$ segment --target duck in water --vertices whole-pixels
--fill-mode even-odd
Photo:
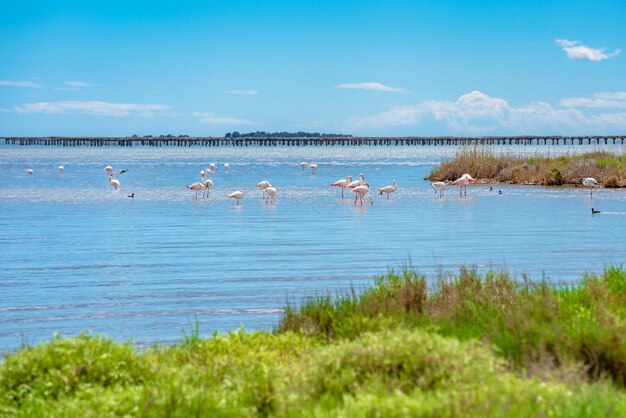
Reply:
[[[592,215],[594,214],[598,214],[602,212],[600,210],[596,210],[593,208],[591,208]]]

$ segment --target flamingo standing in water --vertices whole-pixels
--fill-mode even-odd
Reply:
[[[240,190],[232,193],[227,196],[229,198],[236,199],[237,201],[237,205],[239,205],[240,200],[244,198],[244,191]]]
[[[390,194],[396,191],[397,189],[398,188],[395,180],[393,180],[393,185],[391,186],[386,186],[379,189],[378,188],[379,195],[383,195],[381,194],[386,193],[387,195],[387,199],[389,199]]]
[[[455,185],[459,185],[460,187],[460,196],[463,196],[463,191],[465,191],[465,195],[466,197],[467,189],[467,185],[475,183],[476,181],[475,179],[471,177],[471,175],[466,173],[462,175],[459,179],[455,180],[452,184]]]
[[[354,204],[356,205],[358,199],[360,198],[361,207],[362,206],[363,206],[364,201],[369,200],[373,206],[373,200],[369,197],[365,197],[366,195],[369,191],[369,184],[367,183],[363,183],[363,184],[356,187],[351,190],[355,193],[355,199]]]
[[[448,183],[449,185],[449,180],[446,180],[442,182],[435,182],[431,184],[431,185],[435,191],[435,194],[439,193],[439,198],[443,197],[444,191],[448,189],[449,188]]]
[[[262,192],[262,196],[265,197],[266,190],[270,187],[272,187],[272,185],[266,180],[264,180],[256,184],[256,188],[260,189]]]
[[[352,189],[356,187],[364,184],[364,175],[365,174],[361,173],[359,175],[359,180],[351,181],[346,187]]]
[[[202,179],[206,178],[205,177],[205,172],[206,174],[205,170],[201,170],[200,173]]]
[[[352,177],[347,175],[345,179],[341,179],[331,184],[331,187],[340,187],[341,191],[342,199],[344,198],[344,189],[348,187],[348,186],[352,181]]]
[[[310,165],[310,162],[308,161],[303,161],[298,164],[302,169],[303,170]]]
[[[212,172],[216,172],[219,171],[215,163],[210,163],[209,167]]]
[[[228,172],[230,168],[229,163],[224,163],[223,167],[225,172]]]
[[[109,176],[110,177],[113,173],[113,168],[111,166],[107,166],[104,168],[104,172],[105,170]]]
[[[27,169],[26,172],[27,174],[32,176],[34,172],[34,170],[32,169]]]
[[[59,167],[58,165],[58,174],[61,175],[64,173],[64,166],[60,165]]]
[[[208,199],[210,190],[213,186],[213,184],[212,180],[208,179],[202,183],[205,191],[206,191],[206,196]],[[203,196],[204,198],[205,194],[203,191]]]
[[[120,186],[120,181],[116,179],[115,179],[113,175],[109,176],[109,181],[111,185],[114,189],[116,191],[118,191]]]
[[[585,187],[589,187],[590,189],[590,195],[591,197],[593,193],[593,189],[598,183],[598,181],[594,178],[588,177],[590,178],[584,178],[582,182],[583,186]]]
[[[310,164],[309,166],[312,170],[312,174],[315,175],[318,167],[317,164]]]
[[[195,191],[196,193],[196,197],[194,198],[198,199],[198,191],[203,190],[204,190],[204,184],[200,182],[197,182],[187,186],[187,188]]]
[[[271,200],[273,204],[274,203],[274,199],[277,192],[277,190],[273,187],[269,186],[271,187],[268,187],[263,191],[267,193],[267,196],[265,200],[265,203],[268,203],[268,199],[269,200],[271,196]]]

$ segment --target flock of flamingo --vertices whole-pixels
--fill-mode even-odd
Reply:
[[[373,197],[368,195],[370,191],[370,185],[365,180],[364,174],[360,173],[356,181],[349,175],[330,184],[331,187],[337,187],[341,189],[341,197],[344,198],[344,190],[348,189],[355,194],[354,205],[359,201],[362,207],[366,201],[374,205]],[[451,186],[459,186],[460,196],[467,196],[467,185],[477,182],[472,176],[466,173],[456,180],[451,182],[447,180],[430,183],[438,197],[443,197],[444,193]],[[209,167],[200,171],[201,180],[188,186],[187,189],[194,190],[196,199],[198,199],[198,192],[202,191],[202,198],[208,198],[210,190],[213,186],[213,180],[206,178],[219,171],[216,163],[210,163]],[[254,186],[261,191],[266,203],[273,203],[278,190],[267,180],[262,180]],[[117,192],[120,188],[120,181],[116,178],[112,166],[107,166],[103,169],[107,174],[110,185]],[[378,189],[378,195],[386,194],[387,200],[398,188],[397,183],[394,179],[391,185],[385,186]],[[590,188],[590,195],[593,196],[593,188],[598,185],[598,180],[589,177],[582,180],[583,186]],[[238,190],[228,194],[227,198],[236,200],[238,206],[245,195],[244,190]],[[306,160],[298,164],[302,169],[311,168],[313,176],[317,173],[318,165]],[[63,175],[65,170],[64,166],[60,165],[57,171],[57,175]],[[223,163],[223,170],[228,172],[230,168],[229,163]],[[25,172],[32,177],[34,170],[30,168]],[[121,175],[129,170],[121,170]],[[134,198],[134,193],[128,196]]]

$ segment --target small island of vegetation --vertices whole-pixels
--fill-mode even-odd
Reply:
[[[626,187],[625,171],[626,163],[626,154],[604,151],[600,151],[554,157],[548,157],[539,155],[527,156],[504,154],[495,154],[491,149],[473,147],[460,150],[453,159],[441,163],[426,179],[434,181],[455,180],[465,173],[469,173],[481,182],[490,182],[552,186],[580,186],[583,178],[594,177],[603,187]]]
[[[464,269],[456,276],[429,281],[410,268],[378,276],[372,288],[342,296],[313,298],[297,306],[288,306],[277,331],[248,333],[243,330],[201,339],[197,327],[182,342],[174,346],[155,345],[143,350],[99,336],[58,337],[36,346],[29,346],[7,355],[0,365],[0,416],[38,417],[43,416],[106,416],[343,417],[467,416],[530,417],[564,416],[577,417],[626,417],[626,269],[609,266],[601,275],[586,275],[578,286],[551,286],[544,281],[516,280],[503,272],[478,273],[472,269]]]

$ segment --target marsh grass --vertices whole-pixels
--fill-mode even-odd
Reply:
[[[429,288],[425,278],[413,271],[389,272],[376,278],[374,286],[357,295],[353,292],[342,297],[320,297],[308,300],[300,307],[288,307],[279,330],[298,332],[308,336],[332,340],[357,337],[365,332],[393,328],[420,328],[463,340],[476,339],[486,341],[496,346],[501,354],[518,370],[529,372],[559,369],[580,369],[593,381],[609,376],[617,385],[626,386],[626,270],[621,267],[608,267],[601,276],[588,275],[579,286],[551,286],[545,282],[518,281],[505,272],[488,272],[483,275],[478,274],[475,269],[464,268],[454,277],[441,277]]]
[[[28,346],[6,356],[0,367],[0,417],[78,416],[91,417],[125,416],[288,417],[523,416],[626,417],[624,318],[626,314],[626,271],[620,267],[608,267],[603,274],[585,276],[579,285],[553,287],[544,282],[517,281],[504,272],[480,274],[470,268],[429,283],[410,266],[376,276],[373,287],[341,296],[313,298],[288,307],[278,329],[274,333],[238,331],[202,338],[198,321],[191,325],[182,342],[174,346],[156,345],[143,350],[99,336],[83,335],[72,338],[56,338],[35,346]]]
[[[626,165],[626,153],[599,151],[553,157],[538,154],[530,156],[517,155],[512,153],[497,154],[490,148],[474,146],[461,148],[452,159],[441,163],[426,179],[435,181],[454,180],[467,173],[484,182],[493,182],[552,186],[571,185],[580,186],[583,178],[588,177],[596,178],[604,187],[626,187],[625,171]]]

